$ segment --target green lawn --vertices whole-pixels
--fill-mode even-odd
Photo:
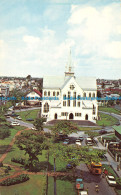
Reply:
[[[76,195],[77,193],[75,189],[75,182],[72,182],[68,180],[60,179],[57,178],[56,181],[56,187],[57,195]],[[54,179],[53,177],[49,177],[48,180],[48,195],[53,195],[54,193]]]
[[[114,108],[108,107],[101,107],[100,105],[99,110],[100,111],[102,111],[111,113],[120,114],[121,112],[118,110]]]
[[[18,131],[25,129],[25,127],[19,126],[15,126],[15,127],[8,129],[11,131],[11,135],[7,138],[3,139],[0,139],[0,157],[4,152],[5,154],[5,152],[13,138]]]
[[[32,110],[17,112],[18,115],[19,113],[19,115],[22,119],[22,121],[29,122],[29,123],[33,123],[33,121],[26,121],[26,119],[30,118],[35,119],[36,118],[38,113],[40,110],[41,109],[35,109],[37,110]]]
[[[111,116],[106,114],[100,113],[101,120],[99,120],[97,121],[97,125],[101,126],[105,125],[103,126],[112,126],[116,124],[117,122],[118,124],[118,119],[115,118]]]
[[[66,171],[66,167],[67,163],[68,162],[62,161],[57,158],[56,161],[56,171]],[[54,161],[52,156],[49,156],[49,163],[51,164],[52,168],[53,171],[54,169]]]
[[[36,175],[31,175],[29,180],[23,183],[9,186],[1,187],[0,188],[0,194],[3,195],[43,195],[45,194],[46,184],[46,176]]]

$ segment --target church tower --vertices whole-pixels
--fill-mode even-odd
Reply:
[[[73,63],[72,63],[71,50],[70,50],[68,58],[68,61],[65,67],[65,76],[74,76]]]

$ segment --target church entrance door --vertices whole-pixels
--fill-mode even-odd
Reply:
[[[55,117],[53,118],[57,119],[57,113],[55,113]]]
[[[69,119],[74,119],[73,113],[70,113],[69,115]]]

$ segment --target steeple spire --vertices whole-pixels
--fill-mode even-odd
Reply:
[[[65,68],[65,76],[74,76],[73,66],[71,53],[71,49],[70,49],[68,57],[68,61]]]

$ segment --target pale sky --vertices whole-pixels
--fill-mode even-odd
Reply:
[[[74,63],[75,75],[80,76],[95,76],[96,78],[115,79],[121,79],[121,0],[45,0],[0,0],[0,76],[26,76],[29,74],[33,77],[42,77],[45,75],[63,75],[65,70],[65,66],[67,62],[69,50],[71,48],[73,63]]]

